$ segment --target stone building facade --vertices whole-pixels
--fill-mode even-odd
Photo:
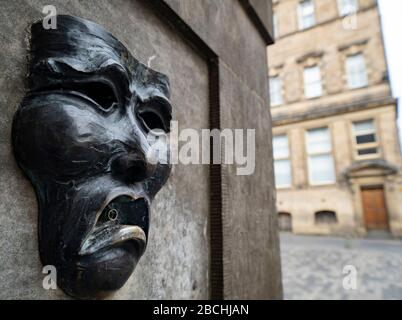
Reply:
[[[25,93],[27,31],[33,22],[44,18],[43,7],[50,4],[54,5],[58,13],[76,16],[93,21],[105,28],[124,44],[136,59],[169,77],[172,95],[173,119],[179,121],[179,129],[242,128],[256,129],[256,166],[254,175],[237,176],[235,165],[175,165],[169,180],[153,202],[149,238],[147,249],[134,273],[127,283],[113,298],[118,299],[179,299],[238,298],[278,299],[282,298],[281,275],[273,177],[271,134],[271,119],[269,110],[266,47],[271,41],[272,25],[271,1],[259,0],[89,0],[17,1],[7,0],[0,3],[0,103],[1,107],[0,166],[0,299],[67,299],[61,290],[45,290],[42,285],[44,276],[38,252],[37,217],[37,204],[32,187],[15,162],[11,145],[11,127],[13,116]]]
[[[276,0],[274,4],[274,19],[276,44],[268,49],[269,71],[271,91],[271,110],[273,121],[275,170],[277,190],[277,204],[281,228],[297,233],[366,235],[370,231],[387,230],[394,236],[402,236],[402,184],[400,147],[397,132],[397,105],[390,88],[382,35],[380,16],[376,0]]]

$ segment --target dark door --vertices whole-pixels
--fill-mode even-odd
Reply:
[[[278,218],[279,230],[281,231],[288,232],[292,232],[292,217],[290,213],[280,212],[279,211]]]
[[[376,187],[374,188],[362,188],[362,198],[364,214],[365,223],[367,230],[388,230],[388,217],[385,200],[384,191],[382,187]]]

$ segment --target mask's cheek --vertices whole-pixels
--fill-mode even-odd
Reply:
[[[24,108],[18,115],[14,125],[14,146],[17,157],[25,168],[35,174],[56,176],[60,179],[72,179],[95,174],[103,171],[107,168],[112,145],[105,142],[111,140],[107,135],[107,130],[102,118],[88,108],[67,104],[52,100],[48,101],[44,100],[41,106],[35,105],[29,108]]]
[[[48,194],[48,198],[44,199],[40,199],[39,230],[39,245],[42,262],[46,264],[53,264],[59,266],[65,262],[74,263],[84,239],[89,233],[95,224],[98,212],[102,209],[110,190],[114,188],[113,182],[106,176],[104,177],[99,177],[93,180],[89,180],[84,183],[71,186],[63,184],[51,184],[46,186],[49,190],[43,189],[40,191]]]

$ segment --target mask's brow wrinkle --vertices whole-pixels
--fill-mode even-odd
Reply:
[[[152,96],[144,101],[143,104],[144,106],[156,108],[159,112],[160,111],[164,113],[164,116],[169,115],[171,115],[172,109],[172,107],[169,100],[160,96]]]

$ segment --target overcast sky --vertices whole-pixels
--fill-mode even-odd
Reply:
[[[390,75],[392,88],[394,97],[399,98],[399,133],[402,140],[402,119],[401,115],[402,85],[402,0],[378,0],[382,19],[384,38]]]

